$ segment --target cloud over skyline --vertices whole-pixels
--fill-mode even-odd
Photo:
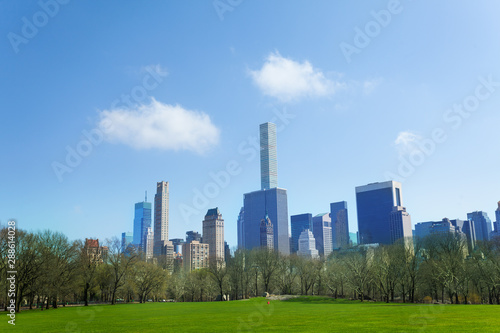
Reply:
[[[422,140],[422,138],[420,135],[410,131],[403,131],[398,134],[398,136],[394,142],[394,144],[400,156],[410,155],[414,150],[418,149],[418,142]]]
[[[186,150],[202,154],[219,143],[220,131],[212,122],[209,116],[203,112],[188,110],[179,105],[172,105],[164,104],[152,98],[149,104],[142,104],[130,109],[120,108],[102,111],[100,115],[99,126],[106,134],[106,140],[112,143],[121,143],[139,150],[146,149],[175,150]]]
[[[343,87],[343,83],[334,81],[326,78],[323,72],[313,67],[311,63],[306,60],[300,63],[288,58],[283,57],[277,52],[270,53],[261,69],[249,71],[251,78],[264,95],[270,96],[278,99],[283,102],[291,102],[306,97],[312,98],[317,97],[325,97],[335,94],[337,90]]]

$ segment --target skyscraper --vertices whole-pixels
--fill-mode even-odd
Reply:
[[[313,233],[316,243],[316,248],[318,251],[320,256],[324,256],[327,257],[332,251],[332,236],[331,219],[329,213],[323,213],[317,215],[312,219]]]
[[[169,209],[169,183],[162,181],[157,183],[157,191],[155,195],[154,208],[154,249],[153,251],[155,256],[161,255],[166,251],[164,249],[168,242],[168,231]]]
[[[133,243],[133,233],[131,232],[123,232],[122,235],[121,246],[121,250],[123,254],[126,250],[129,244]]]
[[[261,248],[265,248],[269,250],[273,250],[274,248],[273,226],[271,221],[268,215],[266,214],[264,218],[261,220],[260,227],[260,246]]]
[[[313,234],[310,230],[306,229],[301,234],[299,238],[299,249],[297,253],[299,256],[309,258],[319,258],[319,253],[317,249],[315,248],[316,242]]]
[[[413,248],[413,235],[411,223],[411,219],[410,215],[406,212],[406,208],[399,206],[395,206],[390,214],[390,226],[391,242],[394,243],[397,241],[402,240],[407,248]]]
[[[208,210],[203,223],[203,241],[205,244],[209,244],[209,263],[219,263],[224,261],[224,257],[225,253],[224,248],[224,221],[218,207]]]
[[[245,249],[251,249],[256,247],[260,247],[260,223],[263,217],[267,213],[273,225],[274,245],[274,249],[283,254],[290,254],[290,245],[288,229],[288,218],[287,191],[277,187],[276,128],[275,124],[270,123],[260,124],[261,190],[244,194],[243,233],[243,241]]]
[[[276,125],[268,122],[260,125],[260,155],[261,177],[261,190],[266,190],[278,187],[277,178],[277,150],[276,129]]]
[[[291,216],[291,253],[296,253],[298,250],[298,246],[299,238],[302,232],[307,229],[310,230],[312,229],[312,214],[308,213],[304,214],[295,215]]]
[[[394,206],[403,206],[401,188],[401,183],[393,181],[388,181],[381,183],[373,183],[368,185],[356,187],[356,195],[358,222],[359,238],[360,244],[369,244],[373,243],[386,244],[391,244],[390,219],[390,215]]]
[[[274,249],[283,254],[290,254],[290,249],[288,227],[288,217],[287,194],[286,189],[274,188],[267,190],[262,190],[244,194],[244,229],[243,229],[245,249],[252,249],[260,246],[260,223],[262,219],[267,213],[273,225],[274,245]]]
[[[243,249],[245,248],[244,239],[244,207],[242,207],[239,213],[237,223],[237,235],[238,249]]]
[[[199,233],[195,231],[187,231],[186,234],[186,243],[189,243],[193,241],[197,241],[201,243],[202,239],[202,235]]]
[[[153,251],[154,239],[154,235],[153,231],[151,227],[148,227],[147,229],[145,245],[145,251],[146,260],[152,259],[153,257]]]
[[[496,211],[495,210],[496,218],[495,229],[494,229],[497,234],[500,234],[500,200],[498,203],[498,207]]]
[[[454,220],[450,220],[451,223],[462,232],[466,235],[469,250],[470,254],[475,249],[476,239],[476,235],[475,231],[474,224],[473,222],[469,220],[464,220],[456,219]]]
[[[134,226],[133,235],[133,244],[138,247],[139,250],[146,252],[147,228],[151,227],[152,204],[147,201],[147,197],[144,202],[140,202],[135,204]]]
[[[476,241],[486,241],[490,239],[490,234],[492,230],[491,221],[486,213],[481,211],[472,212],[467,214],[467,218],[473,222],[476,234]]]
[[[348,219],[348,209],[346,200],[340,202],[330,203],[330,212],[332,232],[332,249],[347,248],[350,242],[349,230]]]

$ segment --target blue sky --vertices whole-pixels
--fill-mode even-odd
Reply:
[[[134,1],[0,1],[0,103],[2,115],[0,125],[0,223],[16,218],[20,228],[32,230],[52,229],[63,232],[71,239],[91,237],[109,238],[132,229],[134,203],[142,201],[146,190],[152,202],[157,181],[170,181],[170,238],[183,237],[186,230],[201,230],[201,222],[207,209],[218,206],[225,220],[226,239],[232,247],[236,245],[236,221],[245,193],[260,189],[258,154],[252,144],[258,134],[258,124],[273,120],[278,126],[278,184],[288,190],[289,215],[328,212],[330,202],[346,200],[349,206],[350,230],[357,230],[355,187],[391,177],[403,181],[403,201],[414,223],[448,218],[466,218],[466,212],[485,210],[493,220],[496,201],[500,200],[498,170],[500,161],[498,131],[500,120],[500,23],[497,18],[500,6],[497,1],[314,1],[247,0],[138,2]]]

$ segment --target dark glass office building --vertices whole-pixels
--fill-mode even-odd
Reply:
[[[348,219],[348,207],[346,201],[340,201],[342,202],[330,203],[330,212],[332,232],[332,248],[335,249],[344,248],[348,247],[350,241]]]
[[[385,244],[391,244],[390,215],[394,206],[403,206],[401,188],[401,183],[393,181],[369,184],[364,186],[356,187],[356,197],[358,222],[359,238],[360,244],[370,244],[374,243]]]
[[[492,228],[491,221],[486,213],[481,211],[475,211],[477,212],[468,213],[467,218],[473,222],[476,234],[476,241],[486,241],[490,239],[490,235]]]
[[[291,216],[291,253],[298,253],[298,244],[299,238],[302,232],[307,229],[312,231],[312,214],[308,213],[304,214],[295,215]]]
[[[260,223],[267,213],[273,225],[274,243],[274,249],[283,254],[289,254],[290,250],[288,230],[288,219],[287,192],[285,189],[277,188],[272,188],[267,190],[262,190],[244,194],[243,233],[243,242],[246,249],[252,249],[260,246]]]

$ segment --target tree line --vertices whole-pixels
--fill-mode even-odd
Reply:
[[[479,242],[473,251],[468,251],[466,239],[451,233],[428,236],[409,247],[402,242],[391,245],[374,247],[356,247],[334,252],[327,258],[311,259],[291,255],[287,256],[266,249],[238,250],[224,262],[212,263],[209,268],[185,272],[181,265],[162,258],[149,262],[130,245],[124,252],[118,239],[106,241],[108,252],[101,262],[94,259],[88,252],[83,241],[69,241],[65,235],[59,232],[47,231],[33,233],[19,230],[16,236],[16,312],[23,307],[45,309],[75,303],[85,305],[94,302],[115,304],[119,302],[174,301],[197,301],[234,300],[269,294],[308,295],[321,295],[365,301],[445,303],[464,304],[500,304],[500,237],[487,242]],[[6,309],[8,300],[7,291],[7,229],[1,229],[0,234],[0,287],[0,306]]]

